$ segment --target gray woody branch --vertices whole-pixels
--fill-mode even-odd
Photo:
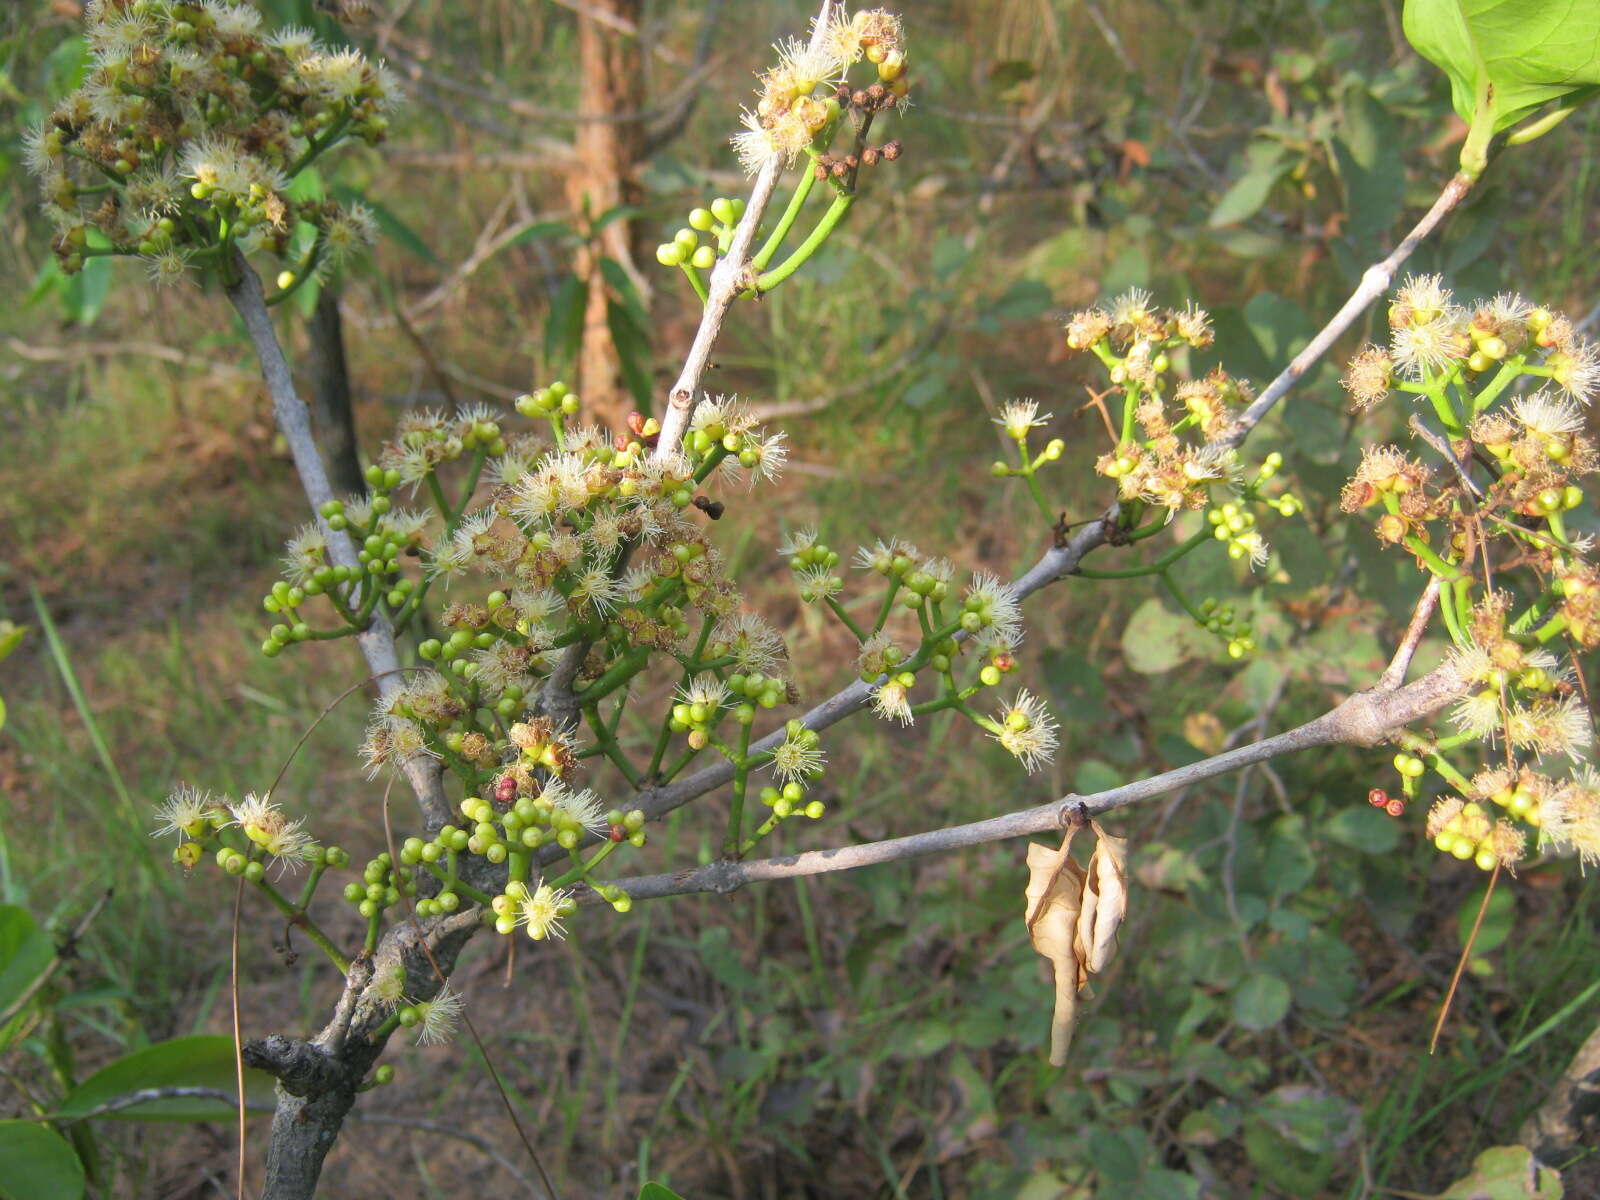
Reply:
[[[360,573],[357,578],[367,579],[348,533],[331,529],[319,511],[323,503],[336,498],[324,466],[305,402],[299,396],[267,310],[259,277],[241,255],[234,255],[238,281],[227,289],[228,296],[241,318],[260,361],[262,375],[272,402],[276,423],[286,439],[301,484],[326,541],[329,556],[333,563]],[[404,687],[394,633],[384,615],[375,609],[367,628],[355,636],[381,696],[386,699]],[[427,827],[435,830],[450,820],[450,805],[444,793],[440,763],[426,755],[414,754],[403,763],[403,770],[415,794]],[[364,586],[381,586],[369,579]]]
[[[1336,745],[1371,746],[1462,696],[1467,686],[1450,667],[1441,667],[1404,687],[1375,689],[1358,693],[1316,719],[1285,732],[1146,779],[1087,796],[1070,795],[1041,806],[985,820],[894,839],[760,860],[715,862],[696,870],[612,881],[637,900],[698,892],[729,893],[748,883],[842,871],[1064,828],[1075,813],[1092,816],[1171,792],[1261,761],[1308,749]]]
[[[712,269],[702,316],[680,374],[669,393],[655,452],[659,458],[676,453],[692,414],[701,379],[727,313],[737,296],[749,286],[748,273],[750,254],[763,214],[787,165],[781,155],[771,157],[759,171],[727,254]],[[834,0],[823,0],[812,31],[811,48],[820,48]]]
[[[426,922],[406,920],[386,933],[373,957],[354,962],[331,1022],[313,1039],[306,1041],[275,1035],[247,1043],[242,1050],[245,1063],[274,1075],[278,1080],[263,1196],[268,1200],[309,1200],[314,1195],[322,1165],[367,1076],[388,1040],[375,1036],[394,1008],[374,992],[372,982],[403,968],[407,998],[414,1003],[432,999],[444,985],[433,965],[448,976],[462,947],[482,923],[476,908]]]

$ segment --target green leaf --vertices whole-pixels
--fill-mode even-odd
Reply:
[[[1234,992],[1232,1014],[1234,1022],[1246,1030],[1259,1031],[1275,1026],[1287,1013],[1291,998],[1291,991],[1287,982],[1278,976],[1266,973],[1256,973],[1246,978]]]
[[[618,220],[631,219],[643,215],[646,211],[643,207],[635,205],[618,205],[604,212],[595,218],[591,226],[591,236],[595,235],[602,231],[610,224]]]
[[[1158,674],[1172,669],[1187,659],[1200,653],[1205,634],[1187,616],[1169,612],[1156,597],[1150,597],[1134,612],[1123,633],[1122,646],[1125,659],[1132,669],[1143,674]]]
[[[0,697],[0,729],[4,728],[6,721],[7,712],[3,697]]]
[[[648,412],[653,394],[653,380],[651,371],[650,344],[645,333],[629,315],[624,305],[607,300],[607,322],[618,356],[619,368],[636,407],[642,412]]]
[[[1403,30],[1415,49],[1445,72],[1451,83],[1453,107],[1472,128],[1461,155],[1462,169],[1474,177],[1483,170],[1489,139],[1551,102],[1573,104],[1589,98],[1600,84],[1600,0],[1405,0]]]
[[[50,937],[38,927],[33,917],[26,909],[12,905],[0,905],[0,1012],[7,1010],[27,992],[49,968],[55,957],[55,946]],[[0,1029],[0,1050],[10,1039],[10,1030]],[[0,706],[0,719],[3,719],[3,706]]]
[[[1249,1117],[1270,1127],[1277,1134],[1307,1152],[1318,1154],[1342,1150],[1350,1144],[1360,1129],[1360,1111],[1356,1106],[1334,1094],[1303,1084],[1283,1085],[1261,1099],[1250,1109]]]
[[[84,1195],[85,1179],[83,1167],[77,1155],[64,1138],[48,1125],[32,1121],[0,1120],[0,1197],[4,1200],[76,1200]]]
[[[1359,807],[1352,805],[1344,806],[1326,823],[1325,830],[1327,836],[1338,843],[1367,854],[1385,854],[1393,850],[1399,841],[1398,823],[1380,810],[1363,802]]]
[[[29,626],[17,625],[10,621],[0,621],[0,662],[9,656],[20,644],[22,640],[30,630]]]
[[[678,1193],[657,1182],[649,1181],[644,1184],[640,1191],[638,1200],[685,1200]]]
[[[371,211],[374,221],[386,236],[406,250],[436,266],[444,267],[443,263],[431,250],[423,240],[421,236],[388,207],[370,198],[363,192],[347,185],[335,184],[331,189],[333,195],[343,206],[359,202]]]
[[[988,82],[996,93],[1003,94],[1037,77],[1037,68],[1030,61],[1018,59],[1007,59],[996,63],[988,71]]]
[[[66,38],[51,51],[42,64],[42,74],[45,94],[52,101],[60,99],[80,85],[85,75],[89,61],[89,49],[84,39],[76,34]]]
[[[80,1118],[114,1100],[144,1089],[183,1087],[206,1087],[232,1094],[236,1089],[234,1039],[224,1035],[193,1035],[158,1043],[117,1059],[75,1088],[61,1103],[59,1116]],[[175,1097],[148,1101],[105,1114],[103,1119],[136,1120],[206,1121],[230,1119],[237,1111],[231,1104],[216,1099]],[[271,1103],[273,1081],[266,1073],[248,1068],[245,1073],[247,1102]]]
[[[1036,319],[1050,309],[1053,303],[1053,297],[1049,287],[1037,280],[1023,279],[1013,284],[997,299],[982,307],[980,322],[986,317],[990,326],[997,328],[1000,321],[1019,321]]]
[[[1245,306],[1244,315],[1252,334],[1265,357],[1276,368],[1288,362],[1315,334],[1317,328],[1296,300],[1270,292],[1257,293]]]
[[[1405,171],[1397,169],[1393,156],[1398,140],[1394,122],[1388,110],[1362,85],[1349,86],[1342,97],[1343,133],[1332,141],[1335,163],[1343,186],[1348,217],[1345,233],[1362,250],[1371,249],[1389,230],[1402,212],[1405,183]]]
[[[576,276],[570,276],[562,282],[552,302],[545,324],[544,339],[544,353],[548,367],[553,373],[564,373],[575,363],[579,351],[588,292],[585,282]]]
[[[1490,953],[1506,942],[1515,926],[1515,893],[1511,888],[1500,887],[1491,896],[1473,947],[1473,956],[1482,956]],[[1465,947],[1480,908],[1483,904],[1485,888],[1477,888],[1459,906],[1457,916],[1457,930],[1459,943]]]
[[[501,250],[531,242],[542,238],[565,235],[575,235],[576,231],[570,223],[561,221],[543,221],[531,225],[503,243]]]
[[[1557,1171],[1536,1164],[1529,1148],[1517,1145],[1496,1147],[1483,1151],[1474,1161],[1472,1172],[1439,1195],[1438,1200],[1562,1200],[1564,1189]]]
[[[297,201],[322,201],[326,195],[326,187],[320,171],[313,165],[302,169],[292,181],[288,193],[290,198]]]
[[[1138,1149],[1117,1131],[1101,1127],[1094,1127],[1088,1132],[1087,1145],[1089,1158],[1099,1176],[1103,1188],[1116,1184],[1127,1185],[1136,1182],[1141,1172],[1141,1165]]]
[[[1265,203],[1272,189],[1292,165],[1288,152],[1279,142],[1261,140],[1252,143],[1246,150],[1244,172],[1225,192],[1208,218],[1208,225],[1213,228],[1237,224],[1254,215]]]
[[[1094,664],[1081,653],[1052,648],[1042,651],[1041,662],[1052,705],[1064,716],[1085,721],[1103,716],[1106,696],[1104,684]]]
[[[1125,774],[1103,761],[1091,758],[1080,762],[1074,774],[1074,788],[1080,795],[1092,795],[1121,785],[1126,782]]]
[[[599,265],[602,276],[609,287],[614,291],[630,317],[642,333],[649,330],[649,318],[641,297],[622,265],[609,257],[601,259]]]
[[[63,300],[69,317],[82,326],[92,326],[98,317],[110,292],[113,259],[109,256],[96,256],[86,260],[82,269],[67,278],[62,291]]]

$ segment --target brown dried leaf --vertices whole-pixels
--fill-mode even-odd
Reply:
[[[1095,822],[1090,822],[1097,839],[1087,873],[1083,912],[1087,918],[1080,918],[1082,949],[1080,954],[1089,972],[1098,973],[1104,969],[1115,950],[1117,932],[1126,915],[1127,896],[1126,839],[1110,836]]]
[[[1086,873],[1071,860],[1069,848],[1075,830],[1069,829],[1057,851],[1033,842],[1028,847],[1029,882],[1026,889],[1026,922],[1034,949],[1052,963],[1055,985],[1055,1003],[1051,1029],[1050,1063],[1057,1067],[1065,1064],[1076,1014],[1078,990],[1087,975],[1075,948],[1076,929],[1083,902]]]

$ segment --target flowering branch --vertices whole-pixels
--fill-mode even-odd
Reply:
[[[1352,696],[1328,712],[1294,729],[1145,779],[1088,796],[1070,795],[1037,807],[988,819],[893,839],[759,860],[714,862],[696,870],[610,881],[636,900],[705,892],[727,894],[749,883],[843,871],[1064,828],[1076,814],[1096,815],[1181,789],[1240,768],[1310,748],[1334,745],[1370,746],[1461,697],[1467,687],[1453,669],[1445,665],[1403,687],[1377,687]]]
[[[360,573],[364,570],[346,533],[333,529],[320,510],[335,498],[310,421],[309,409],[299,396],[266,307],[259,277],[242,255],[235,255],[236,281],[227,287],[227,295],[241,318],[256,351],[277,424],[285,438],[304,491],[321,527],[332,563]],[[375,609],[356,639],[375,681],[380,696],[386,698],[403,689],[399,659],[393,631],[383,614]],[[450,819],[450,806],[443,789],[442,771],[437,761],[426,755],[412,754],[402,765],[427,825],[435,829]],[[366,586],[375,589],[380,586],[375,580]]]
[[[750,254],[761,220],[787,164],[781,156],[773,156],[760,168],[728,251],[712,269],[701,319],[678,378],[669,393],[667,409],[663,415],[655,452],[662,459],[676,453],[688,425],[703,374],[727,313],[736,298],[749,287]],[[812,34],[811,48],[821,48],[828,26],[834,0],[823,0]]]
[[[1222,441],[1236,448],[1255,426],[1289,390],[1332,346],[1354,321],[1392,285],[1399,269],[1418,247],[1463,200],[1476,181],[1473,177],[1458,172],[1446,185],[1430,209],[1388,256],[1365,271],[1357,288],[1334,315],[1290,363],[1243,413],[1236,426]]]

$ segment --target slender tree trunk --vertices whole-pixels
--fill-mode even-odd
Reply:
[[[639,31],[643,0],[591,0],[577,11],[581,79],[578,113],[588,116],[634,116],[642,111],[646,100]],[[599,269],[602,258],[611,258],[631,268],[637,260],[635,222],[623,218],[608,224],[597,239],[578,250],[573,271],[587,284],[587,300],[576,374],[588,411],[599,421],[621,431],[633,403],[622,381],[616,347],[607,320],[607,287]],[[576,134],[577,164],[568,178],[567,195],[572,206],[596,216],[620,205],[637,203],[642,193],[634,174],[644,146],[644,124],[636,119],[579,122]]]
[[[245,1063],[268,1071],[278,1078],[277,1100],[267,1158],[263,1200],[313,1200],[326,1156],[336,1143],[344,1121],[389,1038],[375,1036],[393,1009],[373,995],[368,985],[381,974],[403,967],[411,996],[430,1000],[441,986],[435,967],[448,976],[463,945],[482,926],[477,913],[459,913],[427,921],[406,920],[389,929],[372,958],[355,961],[332,1020],[312,1041],[305,1042],[278,1035],[247,1043],[242,1051]],[[426,1089],[424,1078],[414,1085]]]
[[[312,414],[324,462],[336,490],[345,494],[365,492],[365,484],[359,461],[351,390],[337,289],[330,284],[322,287],[310,323],[310,372],[312,380]]]

